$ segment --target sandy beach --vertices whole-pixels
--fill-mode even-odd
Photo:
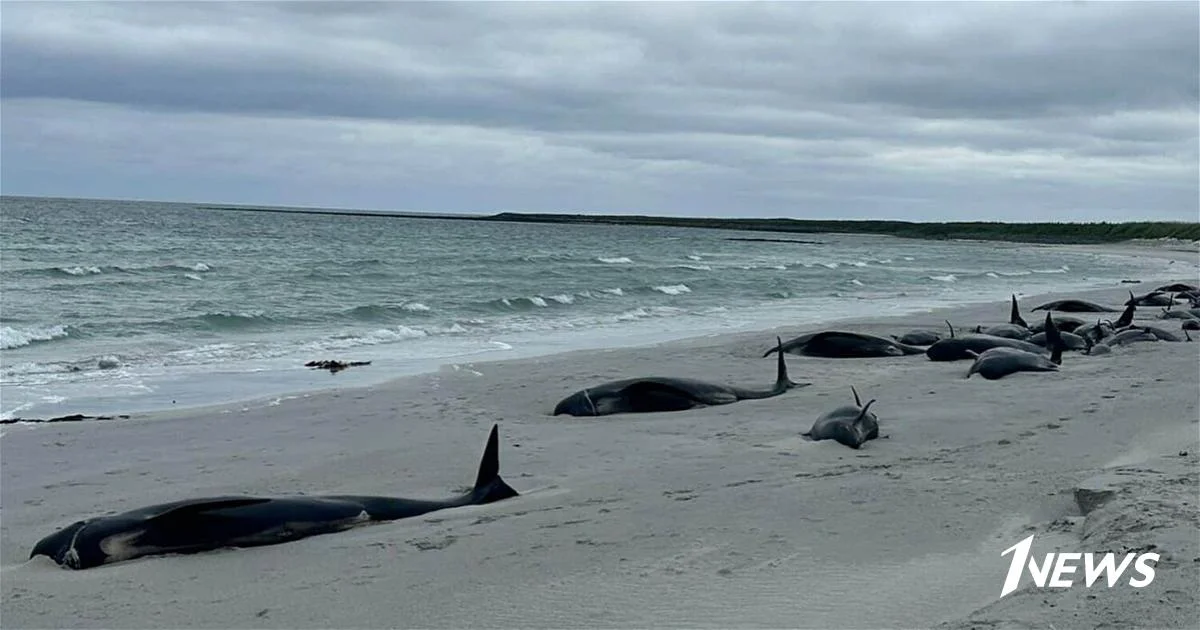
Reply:
[[[968,362],[934,363],[922,355],[881,359],[787,358],[792,379],[813,384],[778,397],[681,412],[587,418],[549,416],[557,400],[583,387],[622,377],[662,374],[765,388],[774,379],[774,360],[761,358],[778,333],[785,340],[813,327],[705,337],[651,347],[569,353],[528,360],[446,366],[439,372],[372,386],[107,422],[7,426],[0,441],[2,481],[2,623],[5,628],[762,627],[831,628],[1130,628],[1200,626],[1200,496],[1200,343],[1140,343],[1095,358],[1068,352],[1059,373],[1018,374],[996,381],[964,377]],[[371,494],[437,498],[453,495],[473,480],[487,430],[500,424],[502,476],[523,495],[490,505],[459,508],[271,547],[141,559],[85,571],[65,571],[43,557],[25,560],[38,539],[78,519],[184,498],[228,494]],[[1009,562],[1000,552],[1035,533],[1034,551],[1119,552],[1153,547],[1162,557],[1149,587],[1041,589],[1028,585],[1002,600],[999,596]],[[875,402],[884,436],[859,450],[800,438],[819,414],[851,401],[850,385]],[[1006,302],[887,319],[870,313],[828,327],[885,334],[925,328],[1005,322]],[[1050,298],[1081,297],[1112,305],[1173,278],[1102,290],[1022,298],[1027,321],[1042,315],[1030,308]],[[1098,478],[1113,488],[1113,500],[1085,516],[1075,502],[1075,489]],[[1179,330],[1178,320],[1153,320],[1165,329]]]

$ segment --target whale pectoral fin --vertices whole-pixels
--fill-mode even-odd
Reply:
[[[272,500],[265,498],[245,497],[223,499],[203,500],[177,507],[151,517],[148,521],[159,521],[193,517],[222,510],[261,504]]]
[[[691,393],[681,388],[658,382],[650,381],[638,381],[627,386],[621,390],[621,394],[626,400],[631,411],[638,412],[678,411],[691,409],[703,403],[695,398]]]

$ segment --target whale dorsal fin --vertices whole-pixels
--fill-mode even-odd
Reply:
[[[1010,323],[1028,329],[1028,323],[1021,317],[1018,302],[1015,294],[1011,294]]]
[[[854,386],[851,386],[852,392],[853,393],[856,405],[857,406],[861,407],[862,405],[859,395],[856,390]]]
[[[148,519],[153,521],[197,516],[204,513],[227,509],[256,505],[268,502],[272,499],[255,497],[227,497],[225,498],[201,499],[173,508],[158,514]]]
[[[500,476],[498,454],[499,447],[498,430],[498,424],[493,424],[480,463],[475,484],[471,493],[472,501],[480,504],[484,504],[520,495],[518,492],[506,483]]]
[[[1066,347],[1060,332],[1050,313],[1047,313],[1044,330],[1048,347],[1051,349],[1051,361],[1056,365],[1061,365],[1062,354]]]
[[[1131,301],[1126,307],[1123,313],[1114,324],[1114,327],[1119,328],[1131,325],[1133,321],[1136,309],[1136,305]]]

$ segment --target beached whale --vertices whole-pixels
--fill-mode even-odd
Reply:
[[[1023,340],[1028,339],[1033,333],[1026,327],[1011,323],[990,326],[986,329],[981,326],[977,326],[974,332],[979,334]]]
[[[1062,332],[1074,332],[1079,328],[1087,324],[1085,320],[1070,316],[1062,315],[1054,315],[1053,320],[1057,328]],[[1044,329],[1044,322],[1036,322],[1028,327],[1032,333],[1041,333]]]
[[[1039,372],[1058,371],[1063,352],[1066,348],[1060,332],[1056,327],[1050,314],[1047,313],[1044,330],[1047,345],[1051,350],[1051,355],[1048,359],[1039,352],[1031,352],[1021,349],[1006,347],[993,347],[981,353],[966,350],[976,358],[964,378],[969,378],[973,373],[978,373],[986,379],[993,380],[1018,372],[1027,371]]]
[[[1066,349],[1071,350],[1082,351],[1087,348],[1087,344],[1083,337],[1064,331],[1059,331],[1059,335]],[[1046,332],[1039,332],[1026,340],[1032,343],[1044,347],[1049,347]]]
[[[998,379],[1016,372],[1027,371],[1057,371],[1060,366],[1051,360],[1039,354],[1013,348],[1001,347],[995,347],[978,354],[968,351],[976,357],[964,378],[968,378],[973,374],[978,373],[986,379],[993,380]]]
[[[1155,292],[1177,293],[1192,292],[1200,291],[1200,289],[1196,286],[1184,283],[1174,283],[1158,287]]]
[[[937,361],[952,361],[972,359],[989,349],[996,347],[1008,347],[1035,353],[1041,352],[1042,348],[1035,344],[1021,340],[982,334],[972,334],[956,337],[951,323],[947,322],[950,329],[950,338],[940,340],[930,346],[925,353],[930,360]]]
[[[872,404],[877,401],[873,399],[863,406],[856,389],[852,388],[856,404],[843,406],[821,415],[814,423],[811,429],[802,435],[816,441],[831,439],[857,450],[865,442],[877,438],[879,434],[878,420],[875,414],[869,411]]]
[[[1119,309],[1112,308],[1094,303],[1089,301],[1076,299],[1065,299],[1048,302],[1033,308],[1032,310],[1043,310],[1065,312],[1117,312]]]
[[[940,334],[935,331],[918,329],[910,331],[899,337],[893,335],[892,338],[902,344],[914,346],[927,346],[932,344],[942,338]]]
[[[1148,307],[1155,307],[1153,306],[1163,307],[1173,305],[1176,301],[1173,295],[1160,291],[1153,291],[1141,296],[1135,296],[1131,290],[1129,291],[1130,299],[1125,302],[1126,305],[1132,305]]]
[[[30,556],[45,555],[67,568],[84,569],[150,555],[201,552],[230,547],[247,547],[277,544],[317,535],[341,531],[369,523],[407,518],[447,508],[490,503],[519,495],[499,475],[498,448],[498,427],[494,424],[487,442],[473,489],[465,494],[446,500],[426,500],[373,496],[335,495],[278,497],[227,496],[184,500],[76,522],[44,538],[36,544]]]
[[[711,383],[694,379],[667,377],[649,377],[620,380],[581,390],[565,398],[556,405],[552,415],[597,416],[624,413],[643,413],[687,410],[698,407],[729,404],[741,400],[767,398],[777,396],[793,388],[807,386],[811,383],[797,383],[789,380],[783,352],[779,352],[777,364],[777,378],[773,388],[758,390]],[[777,348],[782,347],[782,341],[777,338]]]
[[[1169,305],[1162,309],[1161,315],[1158,317],[1161,319],[1179,319],[1183,320],[1200,319],[1200,316],[1188,309],[1172,310],[1173,305]]]
[[[926,348],[908,345],[894,340],[863,333],[839,331],[820,331],[799,336],[765,352],[763,358],[774,352],[779,351],[809,356],[829,358],[864,358],[912,355],[924,353]]]

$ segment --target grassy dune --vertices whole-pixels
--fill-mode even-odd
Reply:
[[[1089,223],[1017,223],[983,222],[923,223],[896,221],[852,221],[773,219],[727,219],[597,215],[571,215],[502,213],[479,219],[494,221],[668,226],[789,233],[862,233],[926,239],[963,239],[1055,243],[1108,243],[1139,239],[1174,238],[1184,240],[1200,240],[1200,223],[1171,222]]]
[[[780,233],[861,233],[936,240],[964,239],[1062,244],[1092,244],[1120,242],[1129,240],[1170,238],[1193,241],[1200,240],[1200,222],[1046,223],[961,222],[939,223],[895,221],[871,221],[809,220],[774,218],[703,218],[614,215],[547,214],[506,212],[490,215],[469,215],[233,206],[198,206],[199,209],[210,210],[262,212],[291,212],[315,214],[509,222],[664,226]]]

